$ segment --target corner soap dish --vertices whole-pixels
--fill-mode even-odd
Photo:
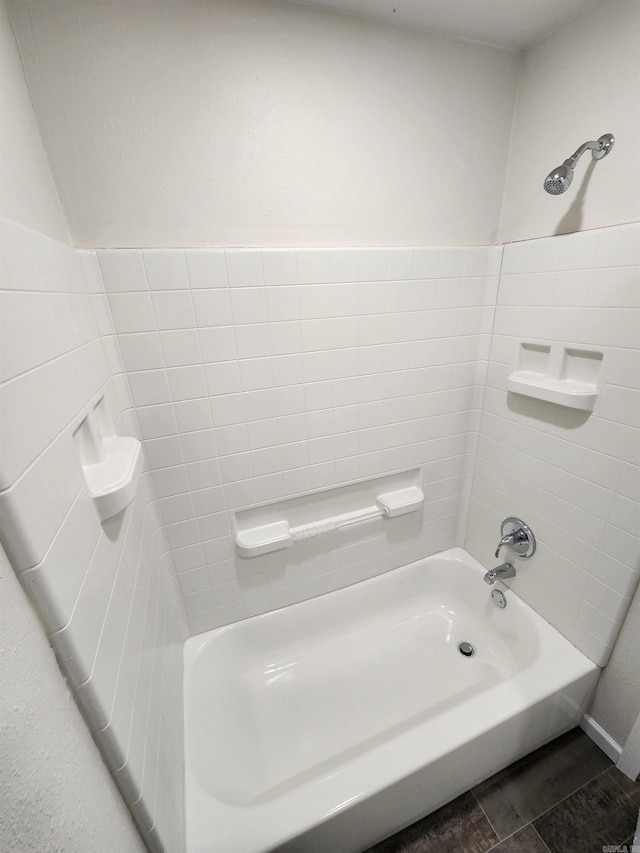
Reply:
[[[575,409],[591,412],[594,408],[599,389],[599,381],[603,355],[600,351],[578,349],[563,345],[522,342],[519,348],[517,367],[508,377],[507,390],[512,392]]]
[[[74,432],[89,496],[93,499],[101,522],[106,521],[123,511],[131,502],[135,496],[143,462],[142,447],[140,441],[132,437],[116,436],[104,406],[104,401],[102,397],[91,409]]]
[[[103,440],[105,458],[100,462],[83,466],[89,494],[94,501],[101,521],[106,521],[119,513],[130,504],[135,495],[139,478],[142,468],[142,451],[141,444],[136,438],[112,436]]]

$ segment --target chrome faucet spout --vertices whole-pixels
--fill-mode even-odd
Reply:
[[[516,571],[514,567],[511,563],[507,562],[493,569],[486,572],[484,576],[484,580],[487,584],[491,585],[499,580],[503,580],[515,577]]]

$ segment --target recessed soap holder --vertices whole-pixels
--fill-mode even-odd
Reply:
[[[515,370],[509,375],[507,387],[508,391],[579,410],[593,411],[601,382],[603,355],[601,351],[580,348],[569,345],[555,343],[521,342],[519,346]]]
[[[135,495],[142,467],[143,460],[141,442],[134,438],[117,436],[103,397],[90,406],[73,434],[78,451],[89,495],[94,501],[101,523],[122,512],[131,502]]]

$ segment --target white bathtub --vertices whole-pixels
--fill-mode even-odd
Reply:
[[[191,638],[185,645],[186,798],[188,853],[254,853],[277,850],[289,853],[357,853],[437,808],[580,721],[598,674],[598,668],[510,591],[506,610],[498,610],[482,577],[485,570],[462,549],[453,549],[339,591]],[[457,648],[462,640],[475,646],[474,657],[463,657]]]

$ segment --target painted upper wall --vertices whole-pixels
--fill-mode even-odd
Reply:
[[[0,135],[0,215],[65,242],[70,242],[67,224],[64,218],[38,128],[5,4],[3,0],[0,4],[0,121],[3,129]]]
[[[93,247],[224,246],[435,245],[488,244],[495,242],[515,93],[517,54],[480,46],[461,44],[289,2],[207,2],[201,1],[137,3],[33,0],[11,3],[12,17],[50,160],[76,245]]]
[[[602,0],[547,39],[529,49],[523,56],[499,241],[506,242],[578,231],[640,220],[640,4],[635,0]],[[548,195],[541,189],[545,176],[568,157],[586,140],[596,139],[604,133],[613,133],[616,139],[615,147],[606,159],[596,163],[588,152],[580,161],[571,187],[562,197]]]

